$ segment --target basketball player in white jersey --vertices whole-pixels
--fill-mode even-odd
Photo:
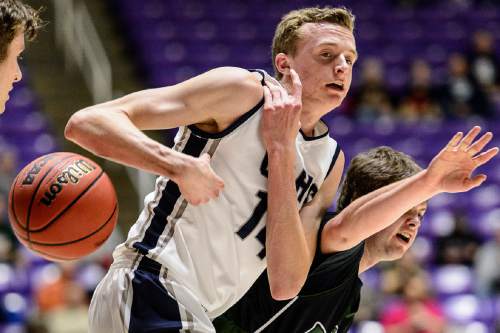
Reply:
[[[0,115],[5,111],[5,105],[9,98],[9,93],[13,88],[14,83],[20,81],[22,77],[22,73],[18,63],[18,61],[25,47],[24,40],[26,36],[30,40],[34,39],[41,24],[37,11],[17,0],[2,0],[0,3]]]
[[[336,142],[328,136],[328,128],[319,118],[339,106],[350,88],[353,65],[357,57],[353,31],[354,16],[343,8],[310,8],[288,13],[278,26],[273,43],[273,62],[279,83],[263,72],[252,72],[237,68],[218,68],[173,86],[137,92],[119,99],[84,109],[72,116],[66,127],[66,137],[100,156],[159,175],[154,191],[145,198],[145,207],[125,242],[115,249],[113,266],[96,290],[90,308],[90,332],[215,332],[210,320],[224,312],[242,296],[267,266],[272,296],[276,299],[288,299],[296,295],[305,281],[314,254],[307,249],[314,247],[321,217],[332,201],[342,174],[344,158]],[[148,138],[141,130],[170,128],[179,127],[174,148],[170,149]]]

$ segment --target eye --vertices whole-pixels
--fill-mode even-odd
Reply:
[[[348,57],[347,56],[346,61],[349,65],[353,65],[354,62],[353,62],[352,58]]]
[[[332,54],[329,52],[323,52],[319,55],[323,58],[326,59],[330,59],[332,58]]]

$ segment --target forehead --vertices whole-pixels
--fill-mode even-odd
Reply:
[[[418,210],[426,210],[427,208],[427,201],[423,202],[416,206],[414,207]]]
[[[427,211],[427,202],[423,202],[413,207],[406,212],[407,213],[413,212],[418,213],[419,213]],[[401,216],[401,218],[405,218],[403,217],[407,214],[405,214]]]
[[[316,47],[322,44],[343,44],[354,51],[356,50],[354,34],[350,30],[342,26],[336,24],[325,22],[319,23],[307,23],[300,27],[298,31],[300,38],[299,36],[298,48],[303,47]]]

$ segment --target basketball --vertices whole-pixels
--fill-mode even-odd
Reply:
[[[116,195],[113,185],[106,174],[95,162],[78,154],[63,152],[58,152],[41,156],[30,163],[19,172],[11,187],[9,195],[8,212],[10,223],[15,234],[21,243],[41,256],[47,259],[57,261],[72,260],[80,258],[92,252],[105,242],[113,230],[117,221],[118,207]]]

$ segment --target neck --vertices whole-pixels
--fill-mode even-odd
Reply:
[[[319,120],[319,118],[313,116],[302,111],[301,116],[301,129],[306,136],[310,137],[314,136],[314,129]]]
[[[364,251],[363,255],[361,259],[358,273],[360,274],[369,269],[382,260],[376,254],[376,253],[368,240],[365,243]]]
[[[301,128],[306,136],[313,136],[314,129],[321,118],[321,117],[331,111],[330,109],[325,109],[323,105],[310,100],[306,97],[303,97],[302,101],[301,120],[300,118],[301,124]]]
[[[306,136],[313,136],[314,132],[314,129],[322,116],[331,111],[331,109],[325,109],[325,106],[320,103],[319,100],[315,100],[302,93],[302,102],[301,119],[300,117],[301,125],[301,129]],[[283,79],[279,81],[289,94],[291,94],[291,88]]]

